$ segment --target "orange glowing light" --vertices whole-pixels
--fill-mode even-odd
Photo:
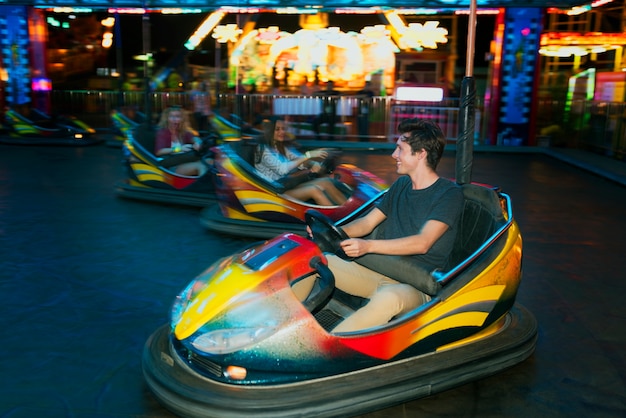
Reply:
[[[436,49],[438,43],[447,43],[447,38],[448,32],[446,28],[438,27],[439,21],[428,21],[423,24],[419,23],[413,23],[406,25],[404,19],[400,16],[398,12],[386,12],[385,17],[395,32],[394,38],[401,49],[414,49],[419,51],[425,48]]]
[[[594,32],[586,33],[564,32],[549,32],[541,35],[539,53],[543,55],[550,56],[566,57],[571,55],[580,56],[586,55],[590,53],[599,53],[619,48],[626,45],[626,34],[620,33],[604,33]]]
[[[103,34],[102,43],[101,43],[103,48],[109,48],[112,46],[113,40],[113,34],[109,32],[107,32]]]
[[[383,25],[377,25],[373,26],[364,27],[360,32],[361,40],[364,44],[370,44],[377,43],[383,41],[388,41],[390,38],[390,31]]]
[[[407,47],[419,50],[423,48],[436,49],[438,43],[447,43],[448,30],[444,28],[438,27],[439,22],[435,21],[428,21],[423,25],[419,23],[410,23],[399,40]]]
[[[234,380],[244,380],[247,375],[247,370],[243,367],[231,365],[227,367],[225,371],[225,375]]]
[[[215,28],[211,36],[215,39],[220,43],[233,42],[237,42],[239,35],[244,31],[235,24],[228,24],[226,25],[220,25]]]
[[[114,26],[115,24],[115,18],[113,17],[108,17],[106,18],[101,20],[101,25],[105,27],[110,28]]]
[[[217,11],[212,13],[202,23],[185,43],[185,47],[190,50],[193,50],[206,37],[208,33],[210,33],[226,14],[227,13]]]

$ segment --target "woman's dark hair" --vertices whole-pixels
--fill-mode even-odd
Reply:
[[[424,149],[427,153],[427,163],[429,167],[435,170],[443,154],[444,148],[446,144],[446,139],[440,127],[435,123],[426,119],[413,118],[404,120],[398,125],[398,130],[401,134],[410,133],[408,138],[403,137],[403,141],[410,145],[413,154]]]
[[[255,161],[259,163],[263,153],[264,149],[266,146],[276,150],[283,155],[286,155],[286,148],[284,142],[280,141],[275,141],[274,136],[275,129],[277,122],[281,121],[285,124],[285,119],[280,116],[272,116],[272,117],[265,119],[262,124],[264,134],[260,142],[256,152]]]

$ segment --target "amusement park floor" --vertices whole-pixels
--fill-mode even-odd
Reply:
[[[199,209],[126,200],[116,197],[113,186],[123,178],[120,149],[100,145],[79,148],[0,145],[0,303],[3,322],[0,333],[0,418],[63,417],[172,417],[144,385],[141,368],[141,354],[145,341],[154,330],[167,321],[172,299],[191,279],[219,257],[238,251],[249,241],[210,233],[199,223]],[[626,190],[622,165],[609,173],[596,173],[588,168],[594,162],[568,161],[549,152],[508,153],[477,150],[474,155],[472,181],[497,185],[512,197],[514,212],[524,238],[523,277],[517,300],[534,314],[538,322],[538,339],[535,352],[525,361],[498,374],[431,396],[361,416],[370,417],[626,417],[626,215]],[[369,170],[391,182],[395,178],[394,165],[388,150],[344,150],[343,160]],[[454,177],[454,152],[447,151],[438,171],[445,177]]]

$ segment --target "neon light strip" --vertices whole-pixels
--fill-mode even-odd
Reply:
[[[202,41],[217,25],[223,18],[227,14],[222,11],[216,11],[211,14],[196,30],[187,41],[186,41],[184,45],[188,50],[192,50],[196,48]]]

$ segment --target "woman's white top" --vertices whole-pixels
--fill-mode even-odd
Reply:
[[[286,148],[286,156],[276,150],[266,146],[263,151],[260,161],[255,163],[255,167],[259,173],[268,179],[274,181],[284,177],[294,169],[298,167],[297,160],[303,157],[303,155],[297,151],[291,148]]]

